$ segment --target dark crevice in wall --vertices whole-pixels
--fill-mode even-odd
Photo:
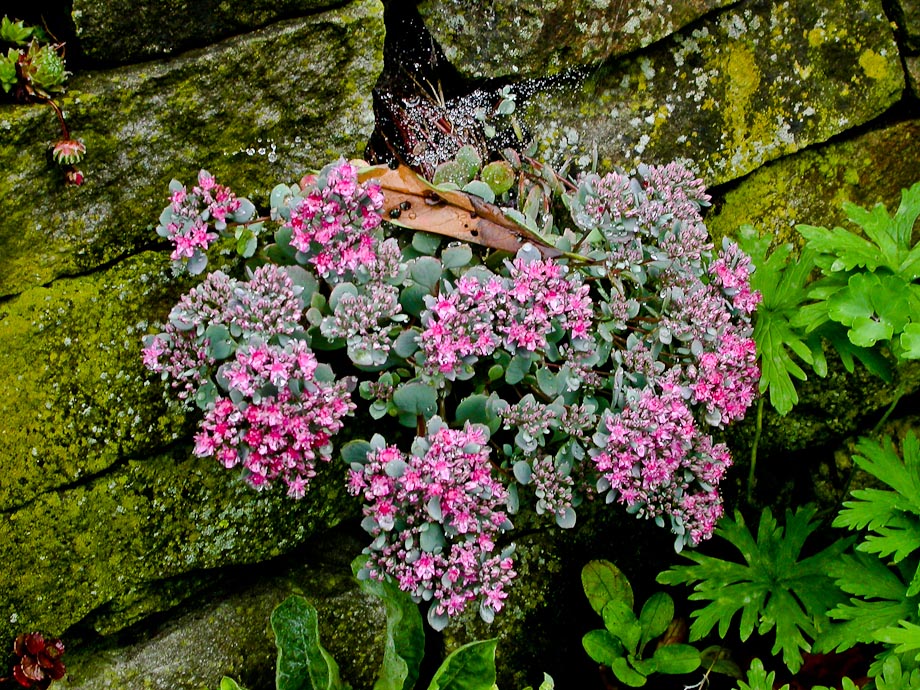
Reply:
[[[520,146],[520,142],[509,140],[509,134],[500,132],[496,138],[486,141],[481,124],[471,116],[475,107],[491,108],[498,104],[500,88],[510,84],[518,99],[519,108],[526,95],[537,89],[528,81],[513,82],[509,79],[479,80],[464,78],[446,58],[443,51],[426,27],[413,2],[390,1],[384,3],[385,40],[384,47],[384,67],[373,92],[375,128],[366,148],[365,156],[372,163],[403,163],[430,177],[434,166],[428,160],[439,162],[450,158],[460,146],[470,144],[485,158],[491,157],[508,145]],[[433,151],[430,156],[420,153],[420,147]]]
[[[66,57],[68,69],[72,71],[78,68],[81,58],[78,43],[75,38],[75,28],[72,18],[72,0],[36,0],[20,3],[14,10],[4,13],[14,20],[22,20],[26,25],[43,27],[56,41],[66,43]]]

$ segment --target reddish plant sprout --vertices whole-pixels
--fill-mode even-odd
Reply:
[[[503,608],[507,586],[515,576],[510,550],[496,552],[496,538],[511,526],[504,509],[508,497],[504,486],[492,477],[489,459],[488,432],[483,426],[466,424],[462,430],[450,429],[436,417],[429,421],[427,438],[417,438],[408,457],[395,446],[386,446],[381,436],[374,437],[365,462],[351,465],[349,491],[366,499],[363,526],[375,540],[365,551],[370,557],[359,577],[391,578],[417,601],[431,601],[427,620],[437,629],[444,628],[449,618],[460,614],[470,602],[478,599],[480,615],[489,622]]]
[[[72,139],[65,139],[55,143],[52,150],[52,156],[55,162],[62,166],[73,166],[80,162],[86,152],[86,147],[81,141]]]
[[[37,690],[43,690],[49,687],[53,681],[59,680],[65,676],[65,666],[61,658],[65,650],[62,641],[56,638],[46,639],[40,632],[18,634],[13,645],[13,653],[18,659],[13,667],[13,678],[20,686]]]

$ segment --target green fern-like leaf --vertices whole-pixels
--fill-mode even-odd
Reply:
[[[774,686],[775,672],[766,672],[762,662],[758,659],[754,659],[747,673],[746,682],[739,679],[737,690],[774,690]],[[778,690],[789,690],[789,684],[785,684]]]
[[[796,227],[807,241],[807,248],[816,252],[814,260],[825,276],[811,286],[810,297],[816,301],[805,311],[818,311],[845,327],[850,342],[859,347],[872,348],[879,342],[887,342],[899,360],[920,358],[914,335],[918,330],[916,316],[920,311],[920,287],[914,283],[920,275],[920,243],[911,246],[913,228],[920,214],[920,182],[902,192],[901,204],[894,216],[890,216],[881,203],[869,210],[848,202],[844,207],[850,221],[860,229],[864,235],[839,227],[832,229],[803,225]],[[822,324],[821,320],[807,326],[809,331]]]
[[[920,660],[920,626],[905,620],[901,620],[898,626],[893,626],[877,630],[875,637],[880,641],[885,643],[897,645],[893,651],[898,654],[908,654],[913,655],[914,660]]]
[[[806,252],[791,262],[792,244],[782,245],[769,254],[770,237],[759,237],[751,226],[741,228],[738,244],[751,257],[756,269],[751,278],[751,288],[761,293],[762,301],[758,307],[753,336],[756,343],[761,370],[760,393],[769,392],[770,404],[782,415],[786,415],[799,400],[792,378],[806,381],[807,375],[795,358],[810,366],[822,376],[827,371],[818,335],[807,337],[805,331],[792,323],[810,296],[805,286],[814,265],[812,253]],[[819,313],[816,318],[828,321],[825,308],[823,316]]]
[[[874,555],[858,552],[844,555],[830,567],[830,573],[839,588],[851,596],[848,603],[839,604],[827,614],[835,623],[824,629],[814,644],[814,651],[821,653],[846,650],[860,643],[868,644],[878,642],[877,631],[898,625],[899,621],[915,617],[918,609],[918,597],[908,597],[907,584],[897,571],[890,568]]]
[[[684,554],[697,565],[675,567],[658,575],[658,582],[665,584],[692,584],[695,590],[688,599],[710,603],[692,613],[691,639],[699,639],[710,633],[717,624],[719,636],[726,636],[736,613],[740,612],[739,635],[744,641],[756,630],[762,635],[775,629],[774,654],[782,652],[783,663],[794,673],[802,666],[802,652],[811,650],[810,642],[826,624],[826,612],[845,599],[827,572],[850,543],[842,539],[815,555],[799,560],[805,541],[816,529],[814,506],[807,506],[786,514],[786,528],[780,527],[768,508],[762,512],[756,541],[738,512],[734,519],[722,519],[715,534],[731,542],[740,552],[745,563],[724,560],[697,553]]]
[[[920,183],[916,183],[910,189],[902,190],[902,200],[894,217],[890,216],[882,203],[868,210],[849,202],[844,204],[844,209],[850,221],[861,228],[868,238],[861,237],[847,229],[839,227],[829,230],[825,228],[803,225],[796,228],[808,240],[809,246],[819,253],[817,264],[832,272],[849,271],[861,266],[871,272],[883,267],[910,280],[920,277],[920,244],[911,247],[913,227],[920,215]]]
[[[846,501],[833,526],[870,531],[857,549],[891,558],[892,562],[899,563],[909,556],[920,551],[920,443],[912,431],[906,437],[902,445],[903,460],[898,454],[892,440],[882,443],[869,439],[860,439],[853,460],[861,468],[889,486],[892,490],[862,489],[851,492],[854,500]],[[907,593],[910,597],[920,592],[920,569],[914,569]]]

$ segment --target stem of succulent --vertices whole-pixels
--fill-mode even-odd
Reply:
[[[876,434],[887,421],[898,403],[906,391],[903,381],[900,381],[895,390],[893,399],[886,411],[874,426],[871,433]]]
[[[66,140],[71,138],[63,113],[61,109],[51,97],[43,97],[44,102],[50,106],[54,111],[58,119],[62,132],[62,138]]]

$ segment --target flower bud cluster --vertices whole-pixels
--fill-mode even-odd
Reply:
[[[614,404],[601,420],[590,455],[601,478],[598,489],[639,515],[661,521],[670,520],[679,547],[708,538],[722,509],[716,486],[730,460],[726,448],[712,442],[706,427],[720,427],[743,416],[756,395],[759,375],[750,319],[760,297],[750,290],[750,262],[730,241],[714,257],[699,210],[709,201],[701,181],[678,163],[665,166],[639,166],[639,176],[631,180],[617,173],[584,176],[572,198],[573,218],[588,232],[597,232],[606,242],[591,257],[602,260],[611,287],[599,304],[601,333],[610,333]]]
[[[409,592],[416,601],[430,601],[429,621],[440,629],[450,617],[461,613],[471,601],[479,600],[480,614],[489,621],[504,605],[507,586],[515,576],[510,552],[497,552],[495,541],[501,533],[511,527],[504,509],[507,498],[506,489],[491,476],[487,429],[467,424],[462,430],[449,429],[436,417],[429,421],[427,437],[418,439],[408,457],[394,446],[385,446],[382,437],[375,437],[365,463],[353,463],[350,473],[349,491],[365,499],[364,526],[374,539],[365,552],[370,555],[366,575],[376,579],[392,577],[403,591]]]
[[[321,333],[328,338],[340,338],[346,340],[347,354],[353,363],[364,366],[376,366],[384,364],[388,357],[392,343],[389,333],[394,322],[402,320],[400,313],[402,309],[399,303],[399,291],[397,287],[383,283],[370,283],[363,292],[343,295],[338,301],[331,316],[324,318],[321,324]]]
[[[231,320],[227,310],[234,298],[238,282],[219,270],[209,274],[205,280],[181,298],[178,304],[171,310],[168,322],[159,334],[145,336],[142,352],[143,363],[150,371],[161,374],[163,380],[169,382],[179,400],[189,404],[189,398],[194,397],[216,360],[208,351],[208,340],[204,335],[210,324],[226,324]]]
[[[627,505],[631,512],[664,524],[665,518],[670,518],[671,528],[677,535],[678,548],[687,543],[693,545],[710,536],[716,522],[723,512],[716,488],[731,460],[724,444],[713,445],[709,436],[699,433],[697,423],[679,389],[671,387],[660,393],[648,388],[641,391],[637,398],[617,413],[607,412],[595,437],[596,448],[591,451],[596,468],[601,474],[597,490],[607,493],[608,502],[616,500]]]
[[[242,201],[227,187],[217,183],[214,177],[204,170],[200,170],[198,177],[198,184],[189,192],[186,187],[174,180],[170,186],[171,193],[170,203],[161,216],[157,233],[171,241],[175,246],[170,258],[176,262],[188,261],[203,254],[218,237],[217,233],[211,231],[211,221],[217,231],[225,230],[228,217],[240,211]]]
[[[460,277],[452,288],[448,283],[439,297],[425,296],[426,309],[422,315],[423,331],[418,338],[425,355],[424,371],[431,377],[442,376],[449,380],[468,378],[477,359],[492,354],[501,346],[512,355],[519,352],[536,353],[547,347],[547,336],[557,328],[564,330],[573,349],[583,350],[591,348],[592,300],[581,275],[556,262],[541,259],[532,247],[526,244],[514,260],[507,263],[509,275],[505,277],[483,270],[471,271]]]
[[[281,335],[291,336],[298,328],[303,309],[299,295],[301,291],[283,268],[269,264],[256,269],[249,281],[238,281],[219,271],[210,273],[203,282],[184,295],[170,313],[168,322],[159,334],[145,337],[142,355],[144,365],[170,383],[180,401],[185,401],[194,396],[219,358],[214,356],[211,340],[211,326],[233,327],[243,339],[256,335],[264,340]]]
[[[360,266],[371,266],[375,261],[375,239],[372,233],[382,222],[380,211],[383,205],[383,195],[377,182],[360,183],[357,179],[357,168],[343,159],[324,168],[314,180],[312,186],[302,193],[303,198],[292,207],[287,225],[292,229],[291,245],[302,254],[303,262],[313,265],[318,275],[333,282],[347,272],[353,272]]]
[[[347,381],[328,383],[316,379],[317,361],[304,340],[291,340],[287,347],[251,342],[236,351],[234,360],[221,367],[217,378],[224,381],[227,394],[219,397],[207,411],[195,439],[195,454],[201,457],[216,457],[224,467],[231,468],[241,464],[246,470],[245,479],[251,486],[261,489],[280,477],[287,487],[288,496],[302,499],[315,472],[316,460],[329,460],[332,448],[330,438],[342,428],[342,419],[354,410]]]

